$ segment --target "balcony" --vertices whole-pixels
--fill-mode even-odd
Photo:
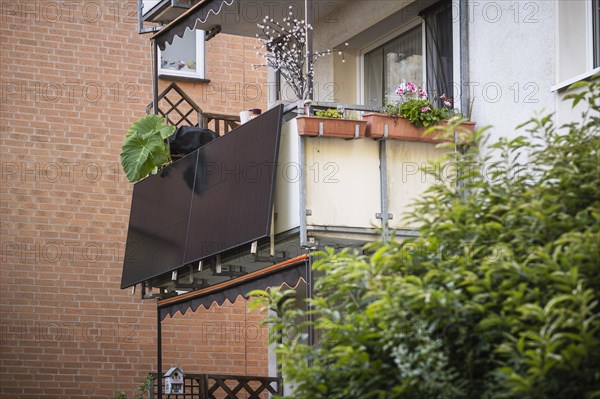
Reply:
[[[164,299],[254,278],[258,273],[302,255],[308,250],[332,246],[338,248],[353,246],[358,248],[368,241],[390,238],[393,231],[397,239],[416,234],[417,227],[409,224],[401,217],[410,211],[410,204],[433,182],[433,178],[419,169],[439,159],[445,150],[436,147],[437,140],[425,139],[421,140],[386,137],[383,132],[366,137],[355,129],[350,136],[341,137],[337,132],[331,138],[324,131],[306,136],[298,128],[298,108],[287,106],[283,120],[263,115],[253,122],[227,132],[214,146],[210,144],[174,163],[159,173],[135,184],[126,262],[137,255],[146,275],[129,283],[144,283],[144,298],[158,297]],[[160,112],[173,124],[174,114],[189,123],[190,112],[181,110],[181,103],[168,100],[172,110]],[[210,190],[204,192],[203,184],[212,189],[223,185],[219,194],[209,201]],[[270,128],[271,136],[252,136]],[[208,114],[199,112],[195,120],[202,121]],[[318,108],[328,108],[333,104],[314,104]],[[365,107],[353,106],[359,112],[369,111]],[[149,220],[158,220],[156,225],[148,227]],[[351,125],[358,125],[359,121],[349,121]],[[229,120],[223,118],[226,127]]]

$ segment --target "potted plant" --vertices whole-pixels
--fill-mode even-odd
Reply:
[[[141,180],[149,174],[154,173],[167,164],[171,163],[170,151],[167,138],[171,136],[175,131],[175,126],[170,126],[165,124],[164,118],[157,115],[147,115],[134,122],[129,129],[123,143],[121,157],[121,163],[124,171],[129,181],[134,182]]]
[[[363,120],[357,120],[345,117],[343,111],[344,110],[330,109],[315,112],[316,117],[310,116],[300,116],[296,118],[299,135],[310,136],[319,136],[349,139],[357,139],[365,137],[367,121]]]
[[[444,132],[439,130],[424,134],[432,126],[444,125],[451,118],[461,116],[452,107],[451,101],[444,94],[439,98],[445,106],[438,108],[430,101],[426,92],[411,81],[401,84],[396,90],[396,94],[400,97],[400,101],[384,104],[383,113],[368,113],[363,115],[363,119],[367,121],[367,129],[366,136],[373,138],[388,138],[408,141],[439,142],[449,140],[442,138]],[[474,122],[464,121],[460,126],[466,132],[474,132]]]

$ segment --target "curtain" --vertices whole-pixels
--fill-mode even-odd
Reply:
[[[365,55],[365,77],[366,105],[375,106],[382,106],[384,101],[390,103],[398,99],[395,91],[402,81],[410,81],[421,86],[423,82],[423,63],[422,28],[419,26],[406,32],[389,42]]]
[[[453,97],[453,49],[452,26],[452,5],[450,0],[444,0],[425,10],[421,14],[425,22],[426,36],[426,57],[427,61],[426,70],[426,86],[432,100],[437,99],[437,106],[443,106],[443,102],[438,97],[445,94],[449,97]]]
[[[387,102],[393,102],[399,98],[395,92],[396,89],[403,81],[412,82],[420,86],[423,86],[423,63],[422,28],[419,26],[403,34],[396,39],[385,46],[384,50],[386,66],[385,73],[385,85],[384,100]]]
[[[383,81],[383,48],[379,48],[365,55],[365,105],[370,106],[377,107],[382,105]]]

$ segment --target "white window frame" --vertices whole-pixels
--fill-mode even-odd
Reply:
[[[588,0],[586,10],[586,39],[586,72],[580,74],[567,79],[562,80],[550,88],[552,92],[558,91],[567,87],[577,82],[588,78],[600,72],[600,67],[594,68],[594,53],[595,49],[594,45],[593,14],[593,0]],[[559,8],[556,6],[555,20],[557,21],[555,33],[556,41],[556,48],[555,52],[556,56],[556,80],[559,80],[559,66],[561,54],[560,51],[560,43],[559,36],[561,33],[559,30]]]
[[[424,87],[426,83],[426,68],[427,64],[426,53],[426,42],[425,21],[421,18],[416,18],[413,20],[408,22],[401,27],[392,31],[366,46],[360,49],[359,55],[360,59],[358,63],[359,70],[357,86],[357,102],[360,104],[366,104],[365,94],[365,55],[375,49],[382,46],[414,28],[421,26],[423,55],[423,66],[422,64],[424,82],[419,82],[419,85],[423,84]],[[428,88],[422,87],[426,90]]]
[[[194,32],[196,36],[196,70],[195,72],[179,70],[167,69],[162,68],[161,64],[162,58],[162,52],[159,48],[159,53],[157,59],[158,65],[157,65],[159,77],[178,77],[198,79],[205,79],[205,31],[201,29],[196,29]],[[190,34],[190,31],[186,30],[186,34]]]

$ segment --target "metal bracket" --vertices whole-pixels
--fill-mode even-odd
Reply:
[[[318,136],[321,137],[324,135],[324,122],[320,121],[322,122],[319,122],[319,129]]]
[[[376,213],[376,218],[382,220],[383,220],[383,216],[382,213]],[[393,214],[389,213],[387,215],[387,220],[393,220]]]
[[[388,138],[389,134],[389,128],[388,124],[384,124],[384,131],[383,138],[386,139]]]
[[[220,25],[217,25],[211,29],[207,31],[204,32],[206,32],[205,37],[205,41],[207,42],[221,32],[221,28],[222,29]]]
[[[355,124],[355,128],[354,137],[355,141],[357,139],[359,139],[360,131],[360,126],[359,124]]]

